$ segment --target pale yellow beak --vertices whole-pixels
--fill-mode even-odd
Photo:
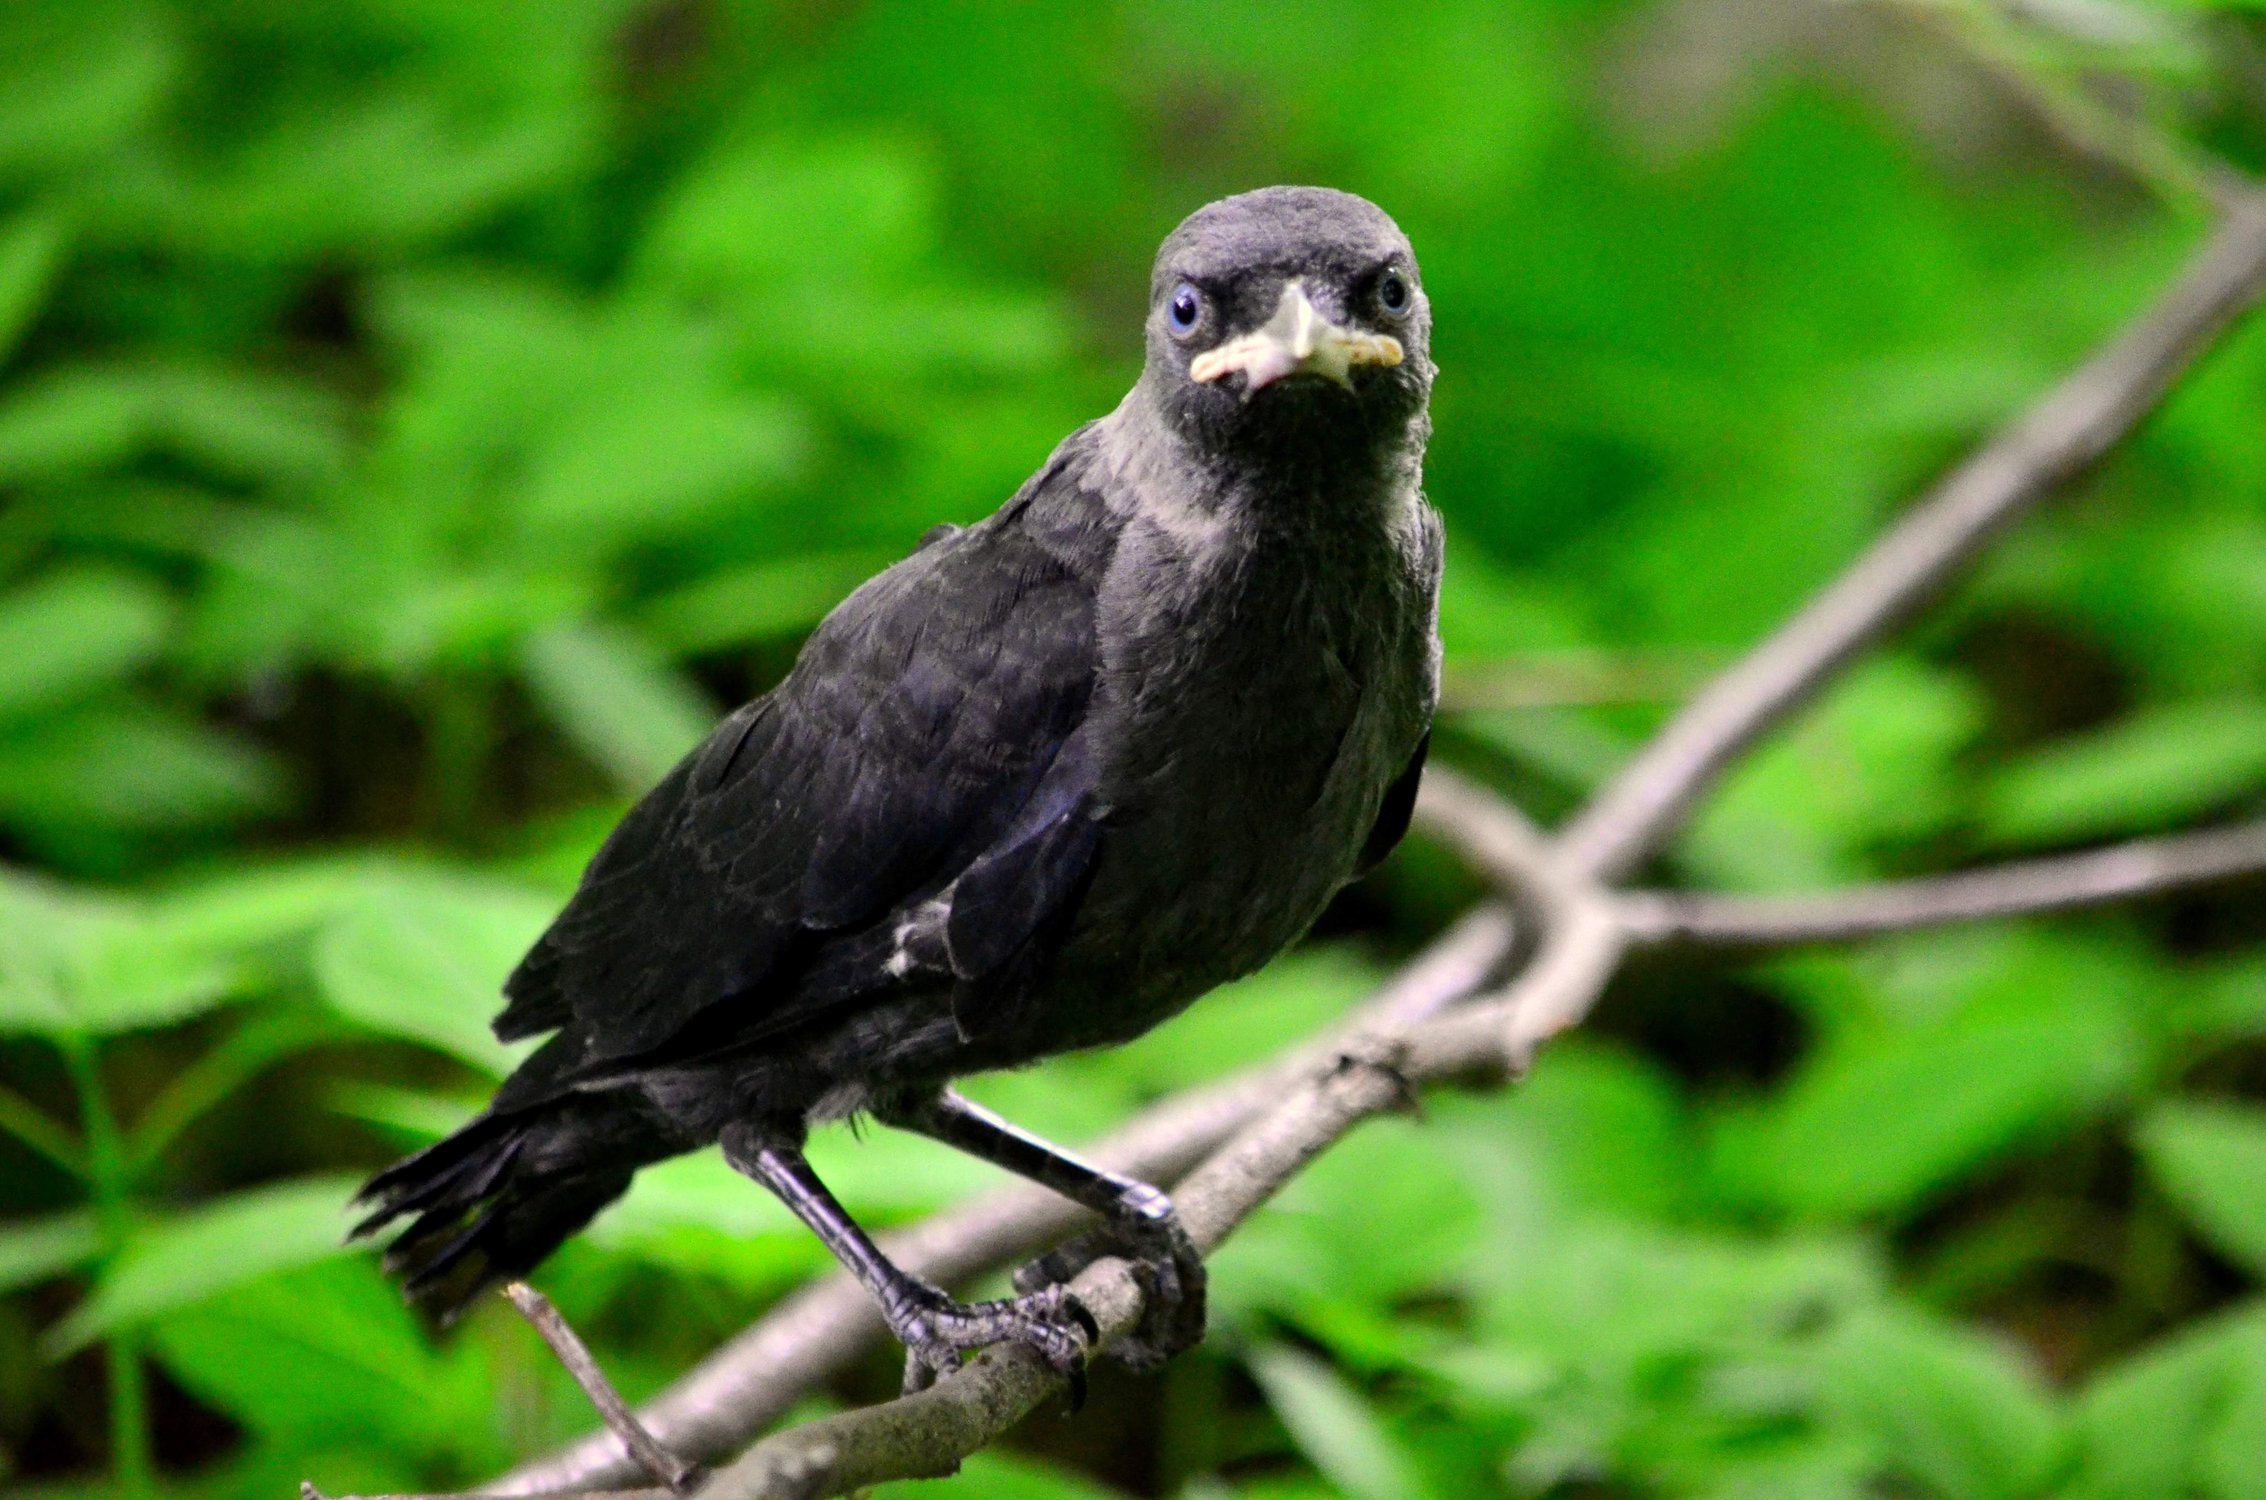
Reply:
[[[1312,374],[1349,387],[1349,371],[1355,365],[1397,366],[1405,358],[1402,344],[1390,336],[1345,329],[1327,320],[1315,309],[1299,280],[1285,284],[1277,310],[1265,325],[1197,356],[1190,364],[1190,376],[1199,383],[1210,383],[1238,370],[1246,374],[1246,395],[1293,374]]]

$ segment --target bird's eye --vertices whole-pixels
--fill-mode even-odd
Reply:
[[[1380,277],[1377,284],[1376,293],[1380,306],[1387,312],[1397,316],[1409,311],[1412,299],[1410,288],[1406,280],[1398,270],[1389,268]]]
[[[1182,282],[1173,291],[1167,310],[1168,327],[1176,334],[1184,335],[1194,331],[1201,317],[1203,305],[1201,292],[1192,283]]]

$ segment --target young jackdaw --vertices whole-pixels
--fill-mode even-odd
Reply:
[[[491,1281],[531,1270],[653,1162],[719,1142],[730,1164],[781,1196],[876,1297],[919,1385],[979,1345],[1020,1339],[1069,1372],[1081,1366],[1092,1324],[1059,1285],[1100,1253],[1124,1254],[1145,1276],[1150,1315],[1113,1353],[1151,1364],[1202,1336],[1204,1270],[1162,1191],[1085,1164],[957,1096],[952,1078],[1133,1038],[1280,952],[1405,832],[1436,698],[1440,524],[1419,490],[1432,380],[1429,309],[1409,243],[1389,217],[1362,198],[1318,188],[1273,188],[1226,199],[1195,212],[1162,243],[1151,278],[1144,373],[1115,412],[1074,432],[1000,511],[966,529],[943,528],[828,615],[778,688],[734,713],[627,816],[594,858],[570,902],[508,980],[498,1037],[550,1035],[470,1125],[372,1179],[363,1233],[410,1216],[388,1259],[414,1296],[452,1311]],[[966,1305],[890,1263],[814,1175],[800,1149],[811,1123],[860,1113],[924,1134],[1042,1183],[1104,1216],[1104,1228],[1026,1269],[1014,1299]]]

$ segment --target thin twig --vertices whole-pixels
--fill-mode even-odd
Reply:
[[[598,1412],[604,1424],[645,1474],[679,1495],[690,1490],[702,1474],[700,1467],[682,1459],[658,1442],[629,1409],[584,1342],[546,1296],[524,1281],[514,1279],[505,1285],[502,1292],[548,1346]]]
[[[1842,667],[1955,577],[2005,526],[2104,454],[2156,406],[2175,381],[2266,289],[2266,201],[2250,191],[2229,194],[2221,224],[2199,256],[2157,302],[2050,392],[2017,423],[1986,444],[1778,631],[1708,686],[1638,753],[1564,830],[1559,846],[1571,869],[1613,880],[1626,874],[1660,846],[1733,759],[1809,699]]]
[[[1635,891],[1616,898],[1620,917],[1634,942],[1761,948],[1841,941],[1916,928],[2101,905],[2266,872],[2266,820],[2218,830],[2140,841],[2068,855],[2017,862],[1936,877],[1858,886],[1809,895],[1759,897]]]

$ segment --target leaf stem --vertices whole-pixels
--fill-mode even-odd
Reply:
[[[10,1135],[75,1178],[85,1179],[90,1171],[87,1153],[81,1143],[34,1104],[13,1091],[0,1086],[0,1131]]]
[[[131,1236],[130,1168],[117,1120],[109,1105],[92,1039],[70,1033],[57,1039],[81,1107],[86,1146],[87,1182],[103,1239],[105,1264],[116,1261]],[[146,1382],[138,1333],[122,1329],[112,1334],[105,1346],[110,1405],[111,1455],[121,1494],[129,1500],[154,1500],[156,1493]]]

